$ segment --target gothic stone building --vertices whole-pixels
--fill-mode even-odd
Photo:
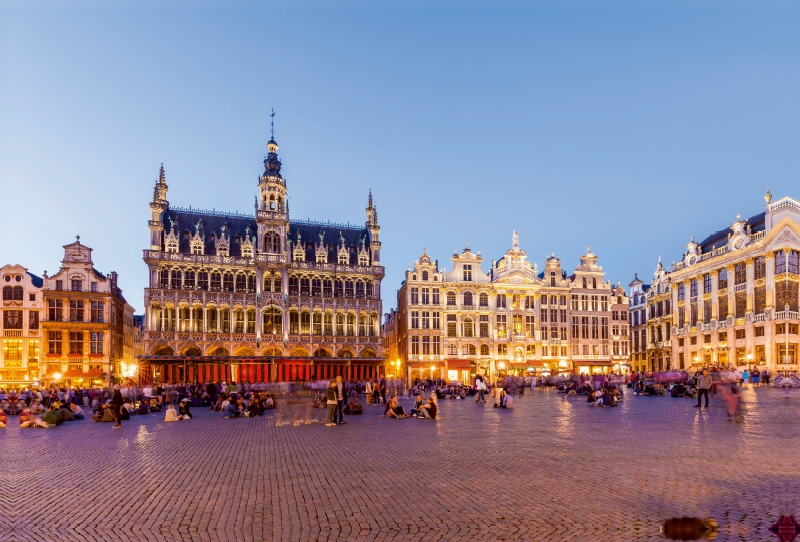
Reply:
[[[202,211],[171,206],[167,199],[167,187],[163,165],[150,204],[150,248],[144,251],[144,260],[149,269],[149,286],[145,293],[146,316],[144,336],[149,375],[163,382],[220,380],[248,382],[305,381],[342,375],[347,379],[362,379],[381,375],[383,365],[379,318],[382,310],[380,286],[385,270],[380,264],[380,228],[370,192],[365,226],[290,220],[286,181],[282,176],[277,143],[271,138],[263,174],[258,179],[258,196],[254,215]]]

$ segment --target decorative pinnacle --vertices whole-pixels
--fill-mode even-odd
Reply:
[[[369,191],[368,202],[368,206],[369,208],[373,208],[373,199],[371,189]]]
[[[161,184],[165,184],[165,171],[164,166],[162,161],[160,168],[159,177],[159,181],[157,181]]]
[[[80,235],[76,235],[76,241],[79,245],[80,243]]]
[[[271,139],[274,140],[274,116],[275,118],[274,108],[271,108],[271,112],[270,116],[272,120],[271,121]]]

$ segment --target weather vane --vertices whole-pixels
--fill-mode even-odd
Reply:
[[[275,118],[274,108],[271,108],[271,114],[270,116],[272,120],[271,121],[271,138],[274,139],[274,116]]]

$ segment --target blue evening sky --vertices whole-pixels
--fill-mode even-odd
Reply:
[[[368,189],[373,189],[381,227],[384,309],[392,308],[404,272],[426,248],[443,265],[467,244],[491,261],[509,249],[514,228],[532,262],[554,251],[571,271],[589,243],[612,280],[627,284],[635,273],[649,279],[660,253],[667,263],[679,259],[692,234],[699,238],[763,209],[763,192],[797,197],[800,138],[800,4],[793,2],[527,2],[343,1],[337,2],[77,1],[2,1],[0,7],[0,263],[20,263],[36,274],[58,271],[62,248],[78,234],[93,249],[98,270],[119,272],[127,299],[141,312],[147,275],[141,251],[148,247],[148,207],[160,162],[165,164],[171,204],[250,213],[269,134],[269,110],[276,108],[276,133],[294,217],[364,223]]]

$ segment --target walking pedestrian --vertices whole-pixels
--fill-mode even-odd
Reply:
[[[338,403],[337,396],[337,389],[336,382],[332,380],[329,384],[327,392],[327,407],[326,426],[330,427],[332,426],[336,426],[335,419],[335,415]]]
[[[484,380],[482,375],[478,375],[476,378],[476,390],[478,395],[476,399],[476,403],[485,403],[485,399],[484,397],[487,388]]]
[[[338,424],[345,424],[343,411],[344,407],[345,398],[344,391],[344,387],[341,375],[336,377],[336,397],[337,401],[336,422]]]
[[[385,404],[386,402],[386,378],[382,376],[379,382],[380,395],[383,403]]]
[[[707,369],[704,369],[701,375],[697,378],[697,392],[698,402],[696,407],[701,407],[701,400],[705,395],[705,406],[707,409],[709,400],[709,391],[712,385],[712,379],[709,375]]]
[[[121,411],[123,403],[123,398],[121,394],[119,385],[114,385],[114,391],[111,402],[110,404],[112,408],[113,414],[116,420],[116,424],[112,428],[121,428]]]

